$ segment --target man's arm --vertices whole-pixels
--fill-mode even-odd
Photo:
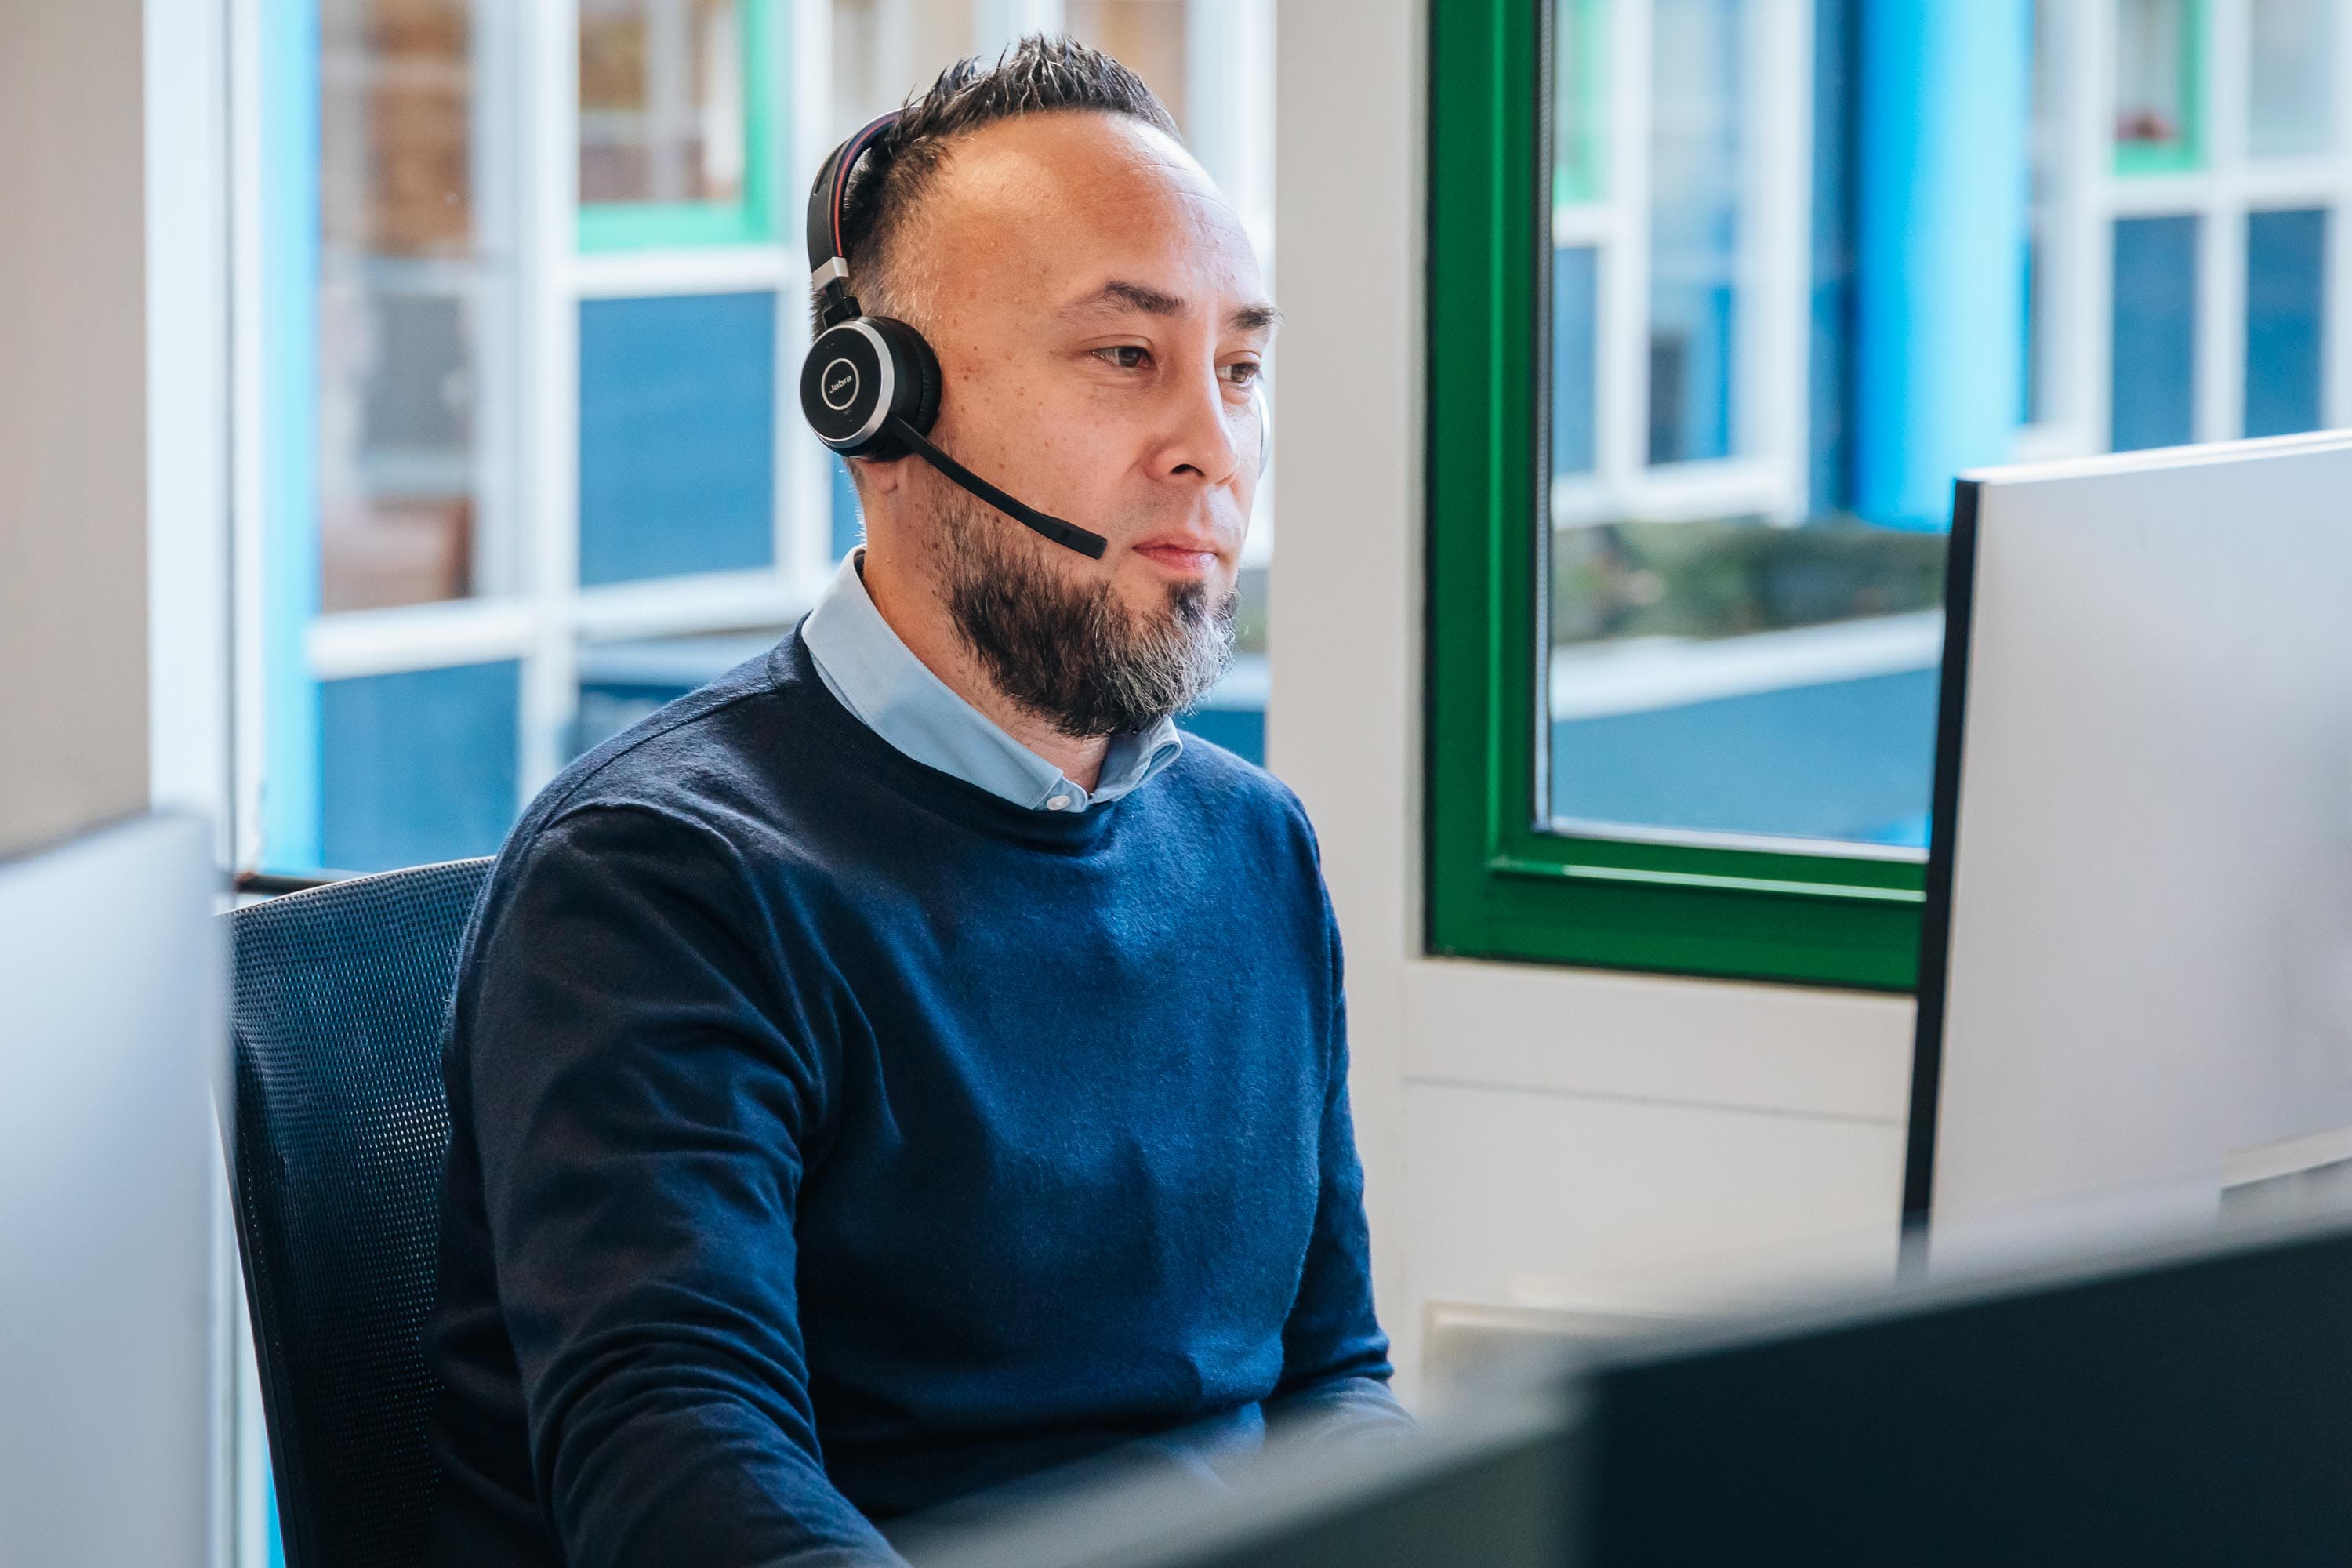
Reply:
[[[730,847],[708,830],[646,811],[599,808],[558,820],[526,847],[514,889],[481,935],[469,1002],[470,1078],[500,1301],[519,1363],[537,1490],[567,1562],[578,1568],[659,1561],[740,1568],[898,1562],[873,1526],[829,1483],[821,1464],[796,1305],[794,1208],[824,1093],[820,1057],[758,949],[767,932],[764,912]]]
[[[1329,1075],[1318,1137],[1319,1197],[1298,1293],[1284,1329],[1284,1375],[1267,1406],[1269,1420],[1289,1426],[1312,1421],[1322,1435],[1335,1438],[1408,1433],[1416,1426],[1389,1389],[1389,1341],[1378,1324],[1373,1307],[1369,1235],[1363,1205],[1363,1175],[1353,1136],[1347,1080],[1349,1066],[1343,966],[1337,927],[1327,897],[1323,902],[1330,965]]]

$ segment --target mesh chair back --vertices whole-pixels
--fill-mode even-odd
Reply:
[[[421,1561],[437,1480],[426,1431],[437,1389],[424,1365],[421,1333],[435,1294],[439,1194],[449,1130],[439,1050],[464,928],[492,862],[480,858],[356,879],[250,906],[233,913],[236,1220],[249,1295],[286,1556],[291,1568],[411,1568]]]

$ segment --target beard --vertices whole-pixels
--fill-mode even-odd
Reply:
[[[960,637],[1003,694],[1071,739],[1087,739],[1137,731],[1196,705],[1223,675],[1232,658],[1237,594],[1213,595],[1204,582],[1171,583],[1163,606],[1153,612],[1131,613],[1105,581],[1069,583],[1044,557],[1055,545],[1034,539],[961,491],[949,490],[929,531],[951,616]]]

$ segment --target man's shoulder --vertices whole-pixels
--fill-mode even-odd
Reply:
[[[1311,855],[1315,851],[1316,837],[1303,804],[1288,786],[1260,765],[1204,737],[1187,732],[1181,753],[1160,781],[1219,821],[1300,840]]]
[[[685,848],[694,840],[734,858],[742,825],[773,820],[776,815],[774,766],[791,728],[789,681],[779,677],[773,647],[703,687],[677,699],[575,759],[541,791],[513,827],[501,848],[496,879],[501,885],[567,846],[610,849],[614,843]]]

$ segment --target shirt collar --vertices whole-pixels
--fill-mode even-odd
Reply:
[[[877,609],[863,584],[859,552],[852,551],[803,624],[800,634],[824,684],[850,712],[898,750],[915,760],[1029,809],[1076,812],[1116,800],[1135,790],[1175,760],[1183,743],[1172,718],[1163,717],[1146,730],[1112,736],[1097,786],[1090,792],[1071,782],[1055,766],[1019,742],[942,681],[909,650]]]

